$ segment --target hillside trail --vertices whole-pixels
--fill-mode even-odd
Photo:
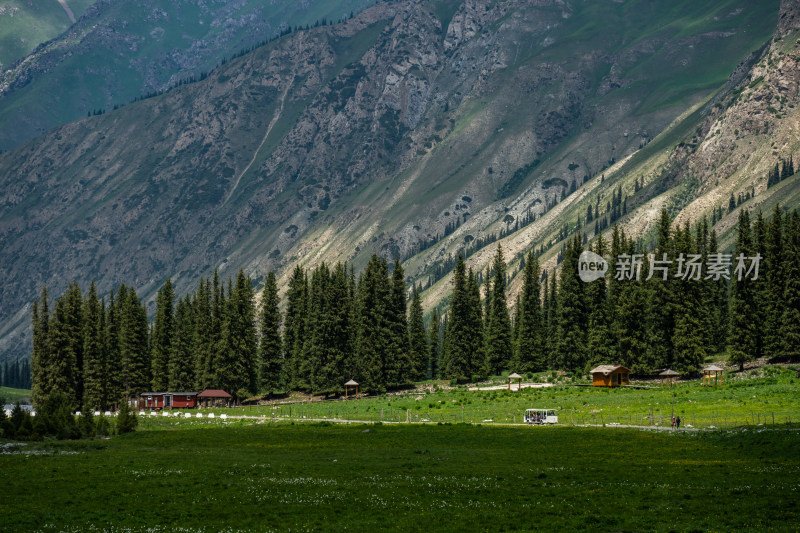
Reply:
[[[222,205],[223,207],[230,200],[238,186],[242,178],[249,170],[256,160],[260,151],[261,151],[273,128],[283,113],[285,101],[287,97],[288,93],[294,82],[296,77],[296,71],[293,69],[291,79],[286,85],[280,99],[280,103],[273,116],[260,143],[256,149],[250,161],[239,174],[236,179],[233,186],[227,195]]]
[[[66,13],[72,24],[76,24],[76,19],[72,11],[65,0],[58,0],[59,3]]]

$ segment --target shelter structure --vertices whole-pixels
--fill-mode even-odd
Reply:
[[[352,379],[345,383],[345,393],[346,399],[348,398],[348,394],[354,387],[355,391],[354,397],[355,396],[357,397],[358,393],[358,389],[359,385],[355,380]]]
[[[630,370],[623,366],[619,365],[600,365],[590,371],[593,379],[593,386],[598,387],[613,387],[630,384]]]
[[[667,369],[660,373],[659,375],[661,379],[661,387],[663,388],[665,380],[666,380],[668,386],[675,386],[677,378],[679,375],[679,373],[671,369]]]
[[[203,407],[229,407],[234,399],[230,394],[223,390],[217,389],[206,389],[197,395],[198,400]]]
[[[715,386],[715,387],[719,385],[719,380],[720,374],[725,370],[716,365],[710,365],[703,369],[703,373],[702,384],[704,386]]]
[[[522,387],[522,376],[516,373],[513,373],[508,376],[508,389],[510,392],[511,388],[511,384],[512,380],[518,380],[518,389],[516,390],[520,391]]]
[[[197,392],[144,392],[139,395],[136,407],[139,409],[153,409],[176,408],[193,408],[197,406]]]

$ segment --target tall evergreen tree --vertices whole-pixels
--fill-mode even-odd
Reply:
[[[42,287],[40,300],[34,302],[32,315],[33,329],[32,374],[32,389],[31,393],[33,404],[37,409],[42,405],[51,387],[52,377],[51,346],[50,331],[49,332],[50,315],[47,291],[46,287]]]
[[[149,389],[151,385],[151,368],[146,309],[141,303],[134,289],[121,285],[118,291],[118,298],[120,313],[120,330],[119,337],[121,368],[121,383],[124,394],[128,397],[134,396]]]
[[[172,387],[169,381],[170,357],[175,326],[174,313],[174,292],[171,280],[167,280],[158,292],[156,300],[156,312],[152,330],[151,342],[152,350],[151,360],[152,390],[157,391],[168,391]]]
[[[421,298],[416,286],[412,288],[412,297],[409,314],[408,325],[411,366],[410,380],[415,381],[426,379],[429,359],[429,349],[427,336],[424,324],[423,312]]]
[[[215,321],[212,310],[212,298],[211,281],[200,278],[193,300],[194,335],[193,342],[193,351],[195,355],[195,388],[201,391],[211,387],[214,382],[214,373],[213,364],[216,344],[214,326]]]
[[[681,373],[687,373],[697,371],[705,358],[707,341],[710,336],[704,321],[704,303],[702,288],[702,282],[695,279],[679,279],[672,283],[673,290],[671,297],[675,311],[675,323],[672,336],[673,356],[672,366]],[[688,258],[691,254],[698,255],[701,250],[694,246],[692,242],[690,228],[687,222],[685,229],[676,233],[675,244],[675,250]]]
[[[443,378],[467,380],[471,377],[471,353],[472,347],[469,329],[471,320],[470,298],[468,292],[468,282],[466,274],[466,267],[462,256],[459,256],[453,275],[453,289],[442,357],[442,366],[441,373]]]
[[[83,304],[80,289],[76,284],[70,283],[66,293],[55,301],[55,312],[52,317],[50,326],[51,352],[50,377],[48,394],[57,393],[63,393],[70,401],[70,409],[80,409],[82,401],[82,373],[78,361],[82,363],[83,343]]]
[[[307,301],[308,291],[306,274],[300,265],[296,266],[290,279],[287,294],[287,305],[284,324],[284,337],[283,342],[285,383],[289,389],[296,390],[307,387],[307,383],[300,373],[300,364],[302,357],[302,347],[307,311]]]
[[[546,354],[544,353],[543,338],[544,333],[542,315],[540,289],[541,276],[538,258],[530,251],[525,262],[522,293],[519,300],[517,320],[515,324],[517,329],[516,350],[516,364],[520,372],[538,372],[546,369]]]
[[[486,364],[485,345],[485,323],[481,304],[479,288],[476,275],[470,267],[467,274],[467,291],[469,306],[469,319],[467,333],[467,337],[469,341],[468,345],[472,347],[470,362],[470,374],[473,378],[477,376],[484,376],[488,373],[488,368]]]
[[[783,294],[783,314],[780,329],[781,347],[780,358],[784,360],[800,360],[800,214],[794,210],[787,220],[784,241],[784,260],[783,273],[785,277],[785,288]]]
[[[356,356],[357,380],[362,386],[362,390],[370,392],[385,392],[387,380],[385,357],[389,349],[388,345],[392,336],[387,319],[391,303],[387,264],[385,260],[373,255],[359,281],[357,290],[358,296],[357,327],[355,350]]]
[[[193,350],[195,333],[195,321],[191,296],[187,295],[179,299],[176,307],[174,319],[174,330],[172,338],[171,351],[169,358],[169,379],[170,389],[174,391],[190,391],[196,383],[196,363]]]
[[[262,293],[260,314],[259,318],[260,332],[259,355],[261,388],[268,393],[278,390],[280,386],[283,356],[280,333],[281,321],[281,314],[279,308],[279,298],[275,273],[270,271],[267,276]]]
[[[257,340],[256,335],[254,297],[250,279],[241,269],[237,275],[235,286],[230,293],[229,318],[227,322],[230,363],[227,367],[233,370],[230,375],[229,385],[232,395],[239,400],[257,392]]]
[[[441,352],[440,348],[441,344],[440,340],[441,336],[441,321],[438,308],[434,308],[431,316],[428,333],[429,345],[428,368],[427,379],[439,379],[440,375]]]
[[[578,259],[581,253],[582,244],[577,235],[569,241],[565,252],[561,270],[558,297],[559,304],[558,313],[558,366],[563,369],[575,370],[582,369],[586,361],[586,332],[587,326],[583,283],[578,276]]]
[[[754,359],[756,352],[756,342],[757,334],[753,318],[756,314],[753,289],[749,281],[745,279],[731,279],[730,324],[729,341],[730,349],[730,361],[742,370],[745,363]],[[734,255],[734,262],[741,253],[746,257],[751,256],[753,245],[751,233],[749,214],[746,209],[740,209],[737,230],[738,232]]]
[[[105,343],[106,365],[106,375],[104,381],[103,396],[104,410],[116,407],[123,396],[122,365],[120,346],[120,332],[121,326],[119,301],[115,298],[113,289],[109,294],[109,302],[107,310]]]
[[[97,410],[105,407],[104,388],[104,382],[107,371],[106,365],[104,320],[103,319],[104,311],[98,299],[95,283],[92,281],[84,305],[84,343],[83,347],[84,359],[83,378],[84,382],[83,405],[84,410]]]
[[[503,256],[502,247],[498,244],[493,264],[494,275],[491,284],[491,312],[487,317],[486,332],[485,337],[488,373],[497,375],[510,364],[512,353],[512,337],[511,324],[507,304],[505,290],[506,264]]]
[[[765,288],[763,292],[765,318],[763,323],[764,333],[764,353],[771,358],[779,357],[782,352],[781,325],[785,308],[784,293],[786,282],[784,274],[784,222],[783,212],[779,204],[776,204],[767,228],[764,259],[760,270],[763,274]]]
[[[606,278],[601,278],[586,284],[585,291],[588,309],[587,350],[587,361],[583,369],[588,370],[595,366],[616,360],[616,354],[614,348],[614,342],[611,332],[611,312],[607,296]],[[600,256],[604,256],[606,252],[606,243],[600,234],[595,242],[593,251]]]
[[[391,275],[389,297],[386,308],[386,322],[389,336],[385,360],[385,364],[387,385],[394,388],[408,384],[412,381],[412,362],[409,354],[410,350],[407,317],[407,294],[404,276],[404,271],[400,262],[396,259]]]

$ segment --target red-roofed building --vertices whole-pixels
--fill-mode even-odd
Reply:
[[[230,406],[233,399],[231,395],[224,390],[214,389],[206,389],[197,395],[197,399],[203,407],[216,406]]]

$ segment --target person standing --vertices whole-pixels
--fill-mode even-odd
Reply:
[[[678,430],[680,427],[681,420],[679,416],[676,419],[676,424]]]

